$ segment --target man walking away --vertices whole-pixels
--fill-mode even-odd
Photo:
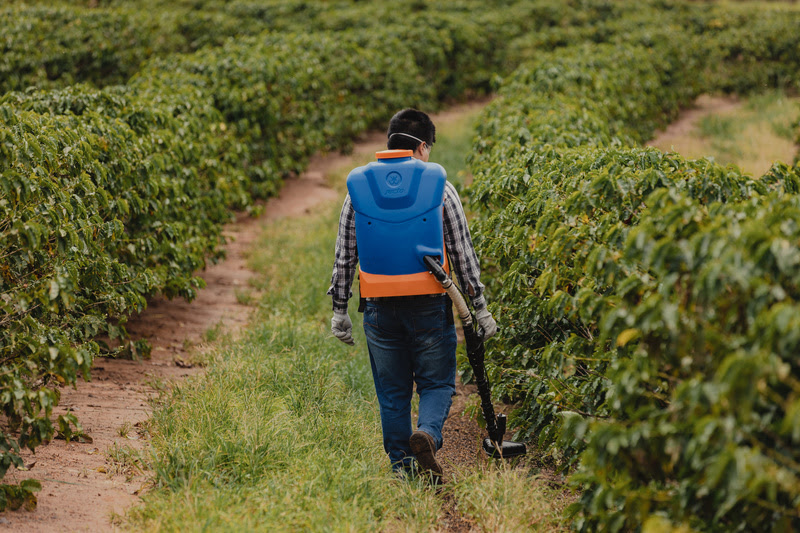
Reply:
[[[476,311],[476,318],[487,339],[497,332],[496,323],[487,309],[480,277],[480,268],[459,196],[440,165],[428,162],[435,137],[435,126],[427,114],[414,109],[403,109],[389,122],[387,150],[378,153],[378,161],[353,170],[348,178],[348,193],[341,210],[331,285],[328,291],[333,301],[332,333],[341,341],[353,345],[352,324],[347,311],[355,272],[359,268],[360,302],[373,376],[380,409],[384,447],[395,470],[414,473],[414,459],[420,472],[429,475],[435,484],[442,482],[443,470],[435,455],[443,445],[442,431],[455,391],[456,359],[456,336],[451,303],[441,287],[422,264],[417,250],[425,250],[427,255],[438,255],[448,271],[453,271],[462,290],[469,296]],[[417,430],[412,429],[411,400],[415,383],[419,399]]]

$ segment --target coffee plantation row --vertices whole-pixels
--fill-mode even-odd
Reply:
[[[497,395],[519,405],[512,415],[520,437],[538,443],[543,452],[576,471],[572,479],[581,492],[574,521],[578,530],[635,531],[647,524],[663,531],[679,526],[705,531],[794,531],[800,524],[800,334],[800,167],[776,163],[765,176],[752,177],[706,160],[693,161],[640,146],[701,92],[800,88],[800,10],[785,7],[684,5],[663,2],[658,12],[609,2],[589,26],[560,28],[528,38],[538,43],[557,42],[560,46],[546,52],[541,45],[504,83],[482,118],[471,158],[476,179],[468,194],[479,215],[476,238],[491,275],[490,289],[503,333],[488,346],[492,356],[490,373]]]
[[[89,82],[101,86],[124,83],[140,69],[142,61],[175,53],[192,53],[204,47],[222,46],[227,40],[259,35],[266,31],[289,33],[343,32],[369,39],[401,39],[391,58],[402,61],[401,55],[412,54],[429,90],[453,97],[462,96],[464,90],[488,86],[488,80],[508,60],[513,65],[515,61],[504,56],[508,42],[538,25],[537,5],[524,2],[479,4],[473,0],[454,2],[411,2],[404,17],[398,17],[397,4],[379,3],[368,5],[350,0],[319,3],[296,0],[255,0],[168,2],[157,0],[137,0],[66,2],[61,3],[50,0],[32,0],[0,8],[0,93],[35,86],[42,88],[64,87],[77,82]],[[100,4],[100,8],[85,7]]]

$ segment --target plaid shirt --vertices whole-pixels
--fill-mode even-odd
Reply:
[[[445,188],[443,211],[445,246],[459,285],[470,297],[476,310],[485,309],[486,303],[483,294],[484,286],[480,281],[480,265],[472,241],[463,207],[455,187],[448,181]],[[355,276],[358,259],[355,226],[355,212],[348,194],[341,210],[335,253],[335,260],[330,287],[327,294],[333,297],[333,309],[346,311],[348,301],[352,294],[351,287]]]

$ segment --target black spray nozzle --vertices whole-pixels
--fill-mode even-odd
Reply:
[[[490,433],[490,437],[483,440],[483,449],[490,457],[497,458],[510,458],[525,455],[527,451],[525,444],[513,441],[502,440],[506,431],[507,419],[506,414],[498,414],[495,418],[495,426]]]
[[[492,458],[503,459],[509,459],[515,457],[526,455],[527,451],[525,444],[519,442],[503,440],[499,445],[498,441],[494,441],[489,438],[485,438],[482,447],[485,453]]]

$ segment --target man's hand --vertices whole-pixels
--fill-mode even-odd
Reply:
[[[483,340],[486,340],[495,335],[498,329],[496,322],[486,307],[476,312],[476,319],[483,332]]]
[[[341,341],[349,345],[354,345],[354,341],[352,337],[352,323],[347,312],[345,311],[335,311],[331,323],[331,331]]]

